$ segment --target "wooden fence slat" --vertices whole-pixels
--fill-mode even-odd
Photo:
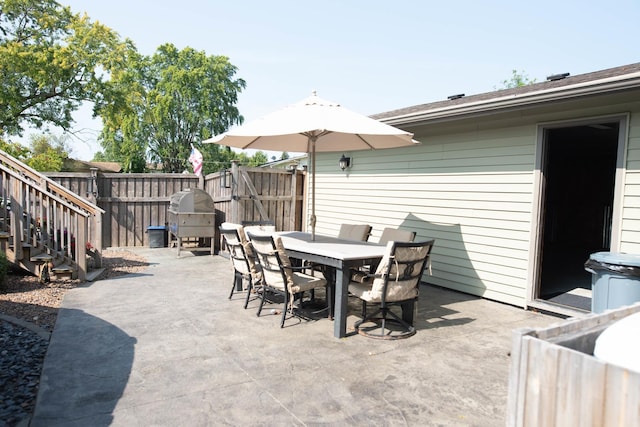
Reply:
[[[104,211],[102,223],[98,225],[102,231],[101,248],[112,247],[143,246],[148,245],[148,226],[166,226],[167,214],[172,194],[190,188],[198,188],[199,179],[194,175],[154,173],[142,174],[98,173],[96,183],[98,197],[95,202]],[[234,181],[229,189],[222,186],[222,172],[206,175],[202,187],[214,200],[217,223],[228,221],[239,222],[272,219],[279,230],[301,230],[305,188],[306,172],[264,168],[247,168],[236,166],[236,175],[231,171]],[[89,174],[83,173],[47,173],[48,177],[56,183],[81,192],[80,196],[85,196]],[[244,176],[250,178],[247,183]]]

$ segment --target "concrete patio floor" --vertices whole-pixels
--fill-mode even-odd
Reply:
[[[284,330],[279,328],[280,316],[271,315],[269,305],[261,318],[255,315],[256,300],[244,311],[241,293],[228,300],[232,279],[231,263],[223,257],[183,251],[178,259],[173,248],[131,248],[148,259],[152,266],[142,273],[89,283],[66,293],[45,361],[38,399],[31,426],[130,426],[294,425],[307,426],[324,425],[499,426],[505,423],[512,329],[523,327],[541,327],[563,320],[432,286],[423,286],[418,311],[417,334],[409,339],[394,341],[373,340],[357,335],[334,339],[332,322],[326,318],[303,321],[289,319]],[[355,308],[348,317],[348,329],[358,318]]]

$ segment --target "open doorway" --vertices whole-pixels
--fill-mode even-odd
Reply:
[[[576,126],[544,128],[543,155],[541,169],[542,174],[541,245],[539,253],[539,278],[537,298],[548,302],[590,312],[591,304],[591,274],[584,270],[584,264],[591,253],[610,250],[611,232],[620,124],[617,120]]]

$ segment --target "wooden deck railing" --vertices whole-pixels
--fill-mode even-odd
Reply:
[[[1,229],[5,237],[9,242],[6,252],[9,260],[35,273],[39,267],[37,259],[51,259],[56,266],[65,265],[73,275],[84,281],[87,271],[87,250],[98,251],[102,248],[101,235],[102,209],[27,166],[0,150],[0,213]],[[49,257],[34,258],[43,254]],[[95,258],[99,260],[99,251]]]

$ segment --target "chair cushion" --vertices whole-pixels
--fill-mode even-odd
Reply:
[[[286,279],[287,277],[287,283],[289,287],[293,287],[294,285],[293,270],[292,272],[291,268],[286,268],[292,266],[290,259],[287,254],[283,244],[280,236],[272,236],[281,261],[284,268]]]
[[[290,289],[293,294],[310,290],[315,288],[322,287],[326,286],[327,283],[325,279],[318,277],[313,276],[299,272],[293,272],[292,279],[293,277],[293,285]]]
[[[390,241],[411,242],[415,239],[415,232],[396,228],[388,227],[384,228],[378,243],[386,244]]]
[[[364,224],[342,224],[339,231],[338,236],[339,238],[360,241],[367,241],[369,237],[371,230],[371,226]]]
[[[370,287],[372,283],[373,279],[374,278],[365,271],[352,270],[352,274],[350,280],[351,282],[355,282],[359,283],[366,284]]]
[[[409,280],[396,280],[393,278],[403,271],[398,272],[397,266],[393,264],[391,253],[393,246],[393,242],[389,242],[386,247],[385,253],[376,271],[376,276],[372,283],[349,282],[349,292],[358,297],[368,302],[380,302],[384,290],[385,274],[390,262],[392,265],[389,273],[391,278],[388,284],[386,299],[387,302],[402,301],[412,299],[418,297],[418,283],[420,278]],[[417,247],[413,248],[396,248],[396,255],[402,259],[419,259],[424,258],[426,249],[422,247]]]
[[[276,232],[276,230],[275,226],[267,225],[253,225],[249,226],[245,226],[243,227],[245,231],[245,232],[249,232],[253,234],[264,234],[268,235],[272,234]]]
[[[248,261],[250,269],[250,273],[254,278],[259,280],[261,276],[260,269],[257,263],[255,254],[251,242],[247,238],[244,227],[240,224],[225,222],[220,225],[224,229],[236,229],[240,238],[240,242],[242,245],[248,258]],[[237,270],[244,274],[247,274],[247,272],[241,270]],[[247,270],[244,267],[243,270]]]
[[[326,280],[320,277],[316,277],[299,272],[295,272],[290,268],[286,268],[292,266],[290,259],[287,255],[280,236],[272,236],[277,251],[284,271],[287,282],[287,286],[290,294],[306,291],[314,288],[326,286]],[[282,278],[282,274],[264,271],[268,274],[267,281],[268,285],[277,289],[284,290],[284,285]]]

